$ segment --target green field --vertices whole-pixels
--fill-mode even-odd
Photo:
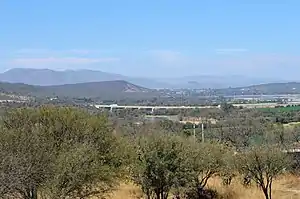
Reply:
[[[291,123],[283,124],[284,129],[285,128],[294,128],[298,126],[300,126],[300,122],[289,122]]]

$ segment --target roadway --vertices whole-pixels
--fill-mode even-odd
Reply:
[[[148,106],[130,105],[118,105],[112,104],[114,105],[93,105],[97,108],[106,108],[115,109],[113,108],[120,109],[200,109],[215,108],[219,108],[216,106]]]
[[[105,105],[99,104],[101,105],[90,105],[92,106],[96,106],[94,107],[99,108],[116,109],[146,109],[150,110],[165,109],[201,109],[216,108],[220,108],[220,104],[219,106],[152,106],[132,105],[116,105],[118,104]],[[236,107],[253,108],[273,108],[276,106],[280,105],[284,106],[289,105],[300,105],[300,102],[291,102],[286,104],[270,103],[266,103],[246,104],[234,104],[232,105]]]

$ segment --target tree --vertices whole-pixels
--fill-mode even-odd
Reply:
[[[137,146],[137,152],[135,164],[132,170],[132,179],[136,184],[141,186],[144,193],[148,199],[164,199],[168,198],[169,193],[172,188],[179,187],[186,183],[185,172],[186,164],[184,154],[185,147],[184,143],[181,138],[173,135],[156,133],[156,134],[147,135],[139,138]]]
[[[159,127],[160,127],[162,131],[177,133],[181,132],[182,128],[183,130],[183,126],[182,124],[178,122],[174,122],[171,120],[163,120],[159,121]]]
[[[230,185],[233,179],[236,175],[237,173],[235,165],[236,159],[233,150],[231,150],[228,148],[226,148],[226,150],[222,157],[223,165],[220,172],[219,171],[219,175],[222,179],[222,181],[223,185],[227,186]]]
[[[92,196],[103,196],[109,193],[117,184],[116,178],[119,178],[118,173],[115,168],[110,167],[108,164],[102,163],[106,160],[101,160],[97,151],[93,149],[93,146],[85,145],[79,145],[74,147],[71,151],[61,152],[52,164],[55,164],[53,172],[54,176],[50,178],[46,185],[46,192],[47,196],[54,199],[77,198],[88,198]]]
[[[280,146],[281,147],[286,147],[291,144],[289,140],[289,137],[287,132],[284,128],[282,124],[274,124],[272,123],[267,125],[264,133],[264,143],[268,145],[276,144]]]
[[[231,104],[229,104],[225,102],[221,104],[221,110],[222,110],[227,114],[231,112],[233,109],[234,111],[234,106]]]
[[[116,137],[114,136],[106,118],[102,116],[95,115],[91,115],[84,111],[71,108],[42,107],[37,109],[17,109],[7,113],[3,118],[2,131],[0,136],[3,147],[0,147],[0,152],[3,159],[0,166],[0,182],[5,182],[0,185],[0,190],[3,194],[11,197],[27,199],[36,199],[38,194],[53,198],[86,198],[92,196],[103,196],[108,192],[117,184],[118,180],[122,173],[122,167],[125,162],[124,151]]]
[[[0,198],[6,198],[10,197],[28,199],[36,199],[38,191],[42,186],[50,175],[50,165],[54,154],[49,151],[48,150],[50,146],[45,137],[39,136],[39,132],[36,130],[29,131],[15,130],[2,130],[0,137],[1,137],[1,141],[0,154],[2,159],[0,163]]]
[[[296,125],[292,126],[287,126],[289,127],[284,130],[287,132],[290,142],[295,143],[296,143],[300,142],[300,127],[299,125]]]
[[[284,169],[288,167],[290,162],[286,155],[278,149],[274,147],[268,147],[257,147],[250,150],[242,153],[238,155],[238,168],[241,174],[245,176],[250,175],[252,179],[261,189],[266,199],[272,199],[272,184],[275,177],[276,177],[284,171]]]
[[[219,174],[227,168],[227,153],[229,156],[229,152],[226,147],[220,144],[214,143],[199,143],[191,140],[186,151],[185,157],[187,158],[188,172],[186,172],[186,175],[189,175],[189,184],[188,188],[187,193],[188,198],[202,198],[205,193],[205,189],[204,189],[207,184],[208,180],[215,175]]]

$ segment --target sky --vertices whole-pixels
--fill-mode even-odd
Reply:
[[[258,77],[293,79],[300,80],[300,21],[300,0],[172,0],[37,0],[0,0],[0,72],[13,68],[47,68],[57,70],[72,69],[89,69],[140,77],[175,77],[195,75],[240,75]]]

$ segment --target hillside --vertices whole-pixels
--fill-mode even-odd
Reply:
[[[215,91],[217,95],[260,95],[262,94],[266,95],[281,94],[300,94],[300,83],[296,82],[290,82],[286,83],[272,83],[255,85],[244,87],[231,88],[221,89],[216,89]]]
[[[47,69],[18,68],[17,68],[15,68],[0,74],[0,81],[12,83],[22,83],[30,85],[47,86],[54,85],[75,84],[80,83],[109,81],[122,80],[148,88],[169,88],[167,89],[182,88],[198,89],[207,88],[218,88],[237,87],[258,84],[272,82],[284,82],[283,80],[273,79],[245,77],[246,76],[223,76],[203,75],[187,76],[171,78],[155,78],[133,77],[93,70],[70,70],[58,71]]]
[[[48,94],[55,93],[54,95],[60,96],[77,97],[97,97],[108,98],[121,96],[126,97],[124,96],[129,97],[133,95],[133,96],[139,94],[146,94],[151,92],[151,90],[143,87],[138,86],[122,80],[118,80],[114,81],[93,82],[85,83],[71,84],[52,86],[48,86],[42,87]]]
[[[144,99],[161,95],[155,90],[146,88],[121,80],[117,80],[113,81],[93,82],[85,83],[71,84],[48,86],[39,86],[17,83],[0,83],[0,93],[6,98],[9,96],[19,96],[48,97],[54,97],[58,96],[60,97],[79,98],[77,97],[97,98],[103,100],[130,99]],[[288,83],[275,83],[255,85],[243,87],[220,89],[211,89],[208,95],[217,95],[221,96],[232,95],[255,95],[294,94],[300,94],[300,83],[292,82]]]
[[[147,95],[152,93],[152,90],[132,84],[122,80],[118,80],[114,81],[92,82],[86,83],[70,84],[51,86],[36,86],[24,84],[16,83],[15,84],[11,83],[0,83],[0,92],[7,93],[22,95],[26,95],[38,97],[53,97],[57,96],[64,97],[85,97],[98,98],[109,99],[122,97],[122,98],[126,97],[131,98],[129,97],[134,97],[140,95]]]
[[[103,71],[87,70],[70,70],[58,71],[47,69],[18,68],[14,68],[3,73],[0,73],[0,81],[4,82],[15,83],[22,83],[30,85],[43,86],[61,85],[68,84],[88,83],[97,82],[110,81],[123,80],[138,85],[149,88],[153,88],[168,87],[169,85],[165,83],[151,79],[146,78],[130,77],[125,76],[118,74],[102,72]]]
[[[190,76],[175,78],[165,79],[161,79],[161,81],[165,81],[167,82],[175,88],[182,88],[199,89],[204,88],[219,89],[231,87],[235,87],[233,88],[239,87],[253,85],[263,84],[271,82],[285,82],[287,81],[277,79],[269,78],[257,78],[244,76],[234,75],[217,76],[215,75],[197,75],[195,76]]]

